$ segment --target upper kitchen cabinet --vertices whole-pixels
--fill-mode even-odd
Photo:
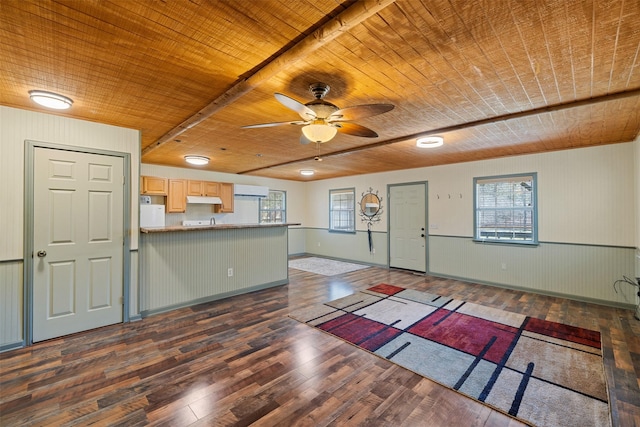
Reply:
[[[234,183],[219,183],[219,196],[222,201],[222,205],[215,205],[215,213],[234,213]]]
[[[198,196],[215,197],[219,196],[219,189],[220,185],[218,182],[200,181],[189,180],[187,183],[187,196]]]
[[[182,179],[168,179],[168,195],[166,205],[166,213],[184,213],[186,210],[187,181]]]
[[[219,196],[220,192],[220,184],[217,182],[209,182],[205,181],[203,182],[204,188],[204,196],[211,196],[211,197],[215,196]]]
[[[157,195],[166,196],[168,193],[168,179],[164,178],[147,176],[142,176],[141,194],[146,195]]]

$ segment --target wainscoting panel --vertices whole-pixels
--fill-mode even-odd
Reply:
[[[25,340],[25,335],[23,330],[24,314],[24,304],[23,300],[24,288],[23,264],[22,260],[0,262],[0,351],[22,346]],[[130,277],[129,300],[130,320],[135,320],[140,318],[138,295],[138,251],[130,251]]]
[[[140,240],[140,308],[143,315],[217,298],[215,296],[226,296],[264,286],[283,284],[288,281],[287,256],[287,227],[269,227],[267,228],[252,228],[154,233],[142,234]],[[229,269],[233,269],[231,277]]]
[[[138,268],[139,264],[138,250],[130,252],[130,270],[129,275],[130,279],[129,288],[129,320],[131,321],[140,319],[139,299],[139,272]]]
[[[304,228],[296,227],[290,227],[288,234],[288,252],[290,255],[304,253],[305,251],[306,231]]]
[[[312,228],[307,228],[305,240],[306,253],[315,255],[361,262],[374,265],[388,266],[387,232],[372,232],[373,246],[375,253],[369,251],[368,237],[366,231],[358,231],[355,233],[340,233],[330,232],[326,229]]]
[[[18,346],[24,341],[23,326],[23,261],[8,261],[6,262],[0,262],[0,350]]]
[[[625,306],[630,306],[636,303],[636,298],[631,287],[620,286],[618,294],[614,291],[613,283],[624,275],[632,277],[634,273],[634,249],[615,247],[552,243],[542,243],[536,247],[477,243],[468,238],[436,236],[430,236],[430,248],[429,269],[432,274],[500,285],[553,295],[560,295],[582,300]]]

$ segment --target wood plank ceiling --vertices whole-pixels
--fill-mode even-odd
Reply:
[[[28,99],[29,89],[50,90],[73,98],[73,108],[56,114],[137,129],[142,133],[142,163],[188,167],[183,156],[190,154],[211,157],[207,170],[297,180],[320,179],[630,141],[639,136],[640,121],[640,2],[617,0],[497,0],[474,2],[463,0],[390,0],[368,1],[308,0],[215,1],[193,0],[1,0],[0,5],[0,105],[43,111]],[[280,104],[272,95],[278,91],[304,103],[313,99],[307,87],[318,80],[332,87],[325,99],[341,107],[373,103],[392,103],[396,108],[390,112],[356,121],[378,132],[378,139],[339,134],[328,143],[300,145],[300,126],[241,129],[243,125],[300,119],[296,113]],[[415,137],[429,134],[444,136],[445,145],[436,149],[416,149]],[[314,177],[301,177],[300,169],[315,169]],[[318,147],[323,161],[314,161]]]

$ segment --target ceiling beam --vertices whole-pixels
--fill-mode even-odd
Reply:
[[[323,154],[323,158],[361,151],[427,136],[446,133],[473,127],[505,121],[574,108],[640,96],[640,88],[632,90],[560,104],[514,113],[502,115],[465,123],[435,129],[365,145],[361,145],[351,148]],[[254,169],[237,172],[237,174],[244,174],[253,173],[262,170],[314,160],[316,156],[311,156],[306,158],[294,160]]]
[[[156,141],[142,150],[142,156],[159,147],[163,144],[174,139],[179,135],[199,124],[275,75],[291,66],[296,62],[303,59],[332,40],[369,18],[397,0],[364,0],[356,2],[338,15],[307,36],[288,50],[275,58],[246,79],[239,81],[226,91],[203,108],[162,136]]]

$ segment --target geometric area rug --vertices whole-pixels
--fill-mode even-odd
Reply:
[[[292,318],[326,332],[527,423],[537,426],[611,426],[607,388],[604,376],[600,332],[543,320],[446,297],[386,284],[380,284],[364,291],[290,314]]]

